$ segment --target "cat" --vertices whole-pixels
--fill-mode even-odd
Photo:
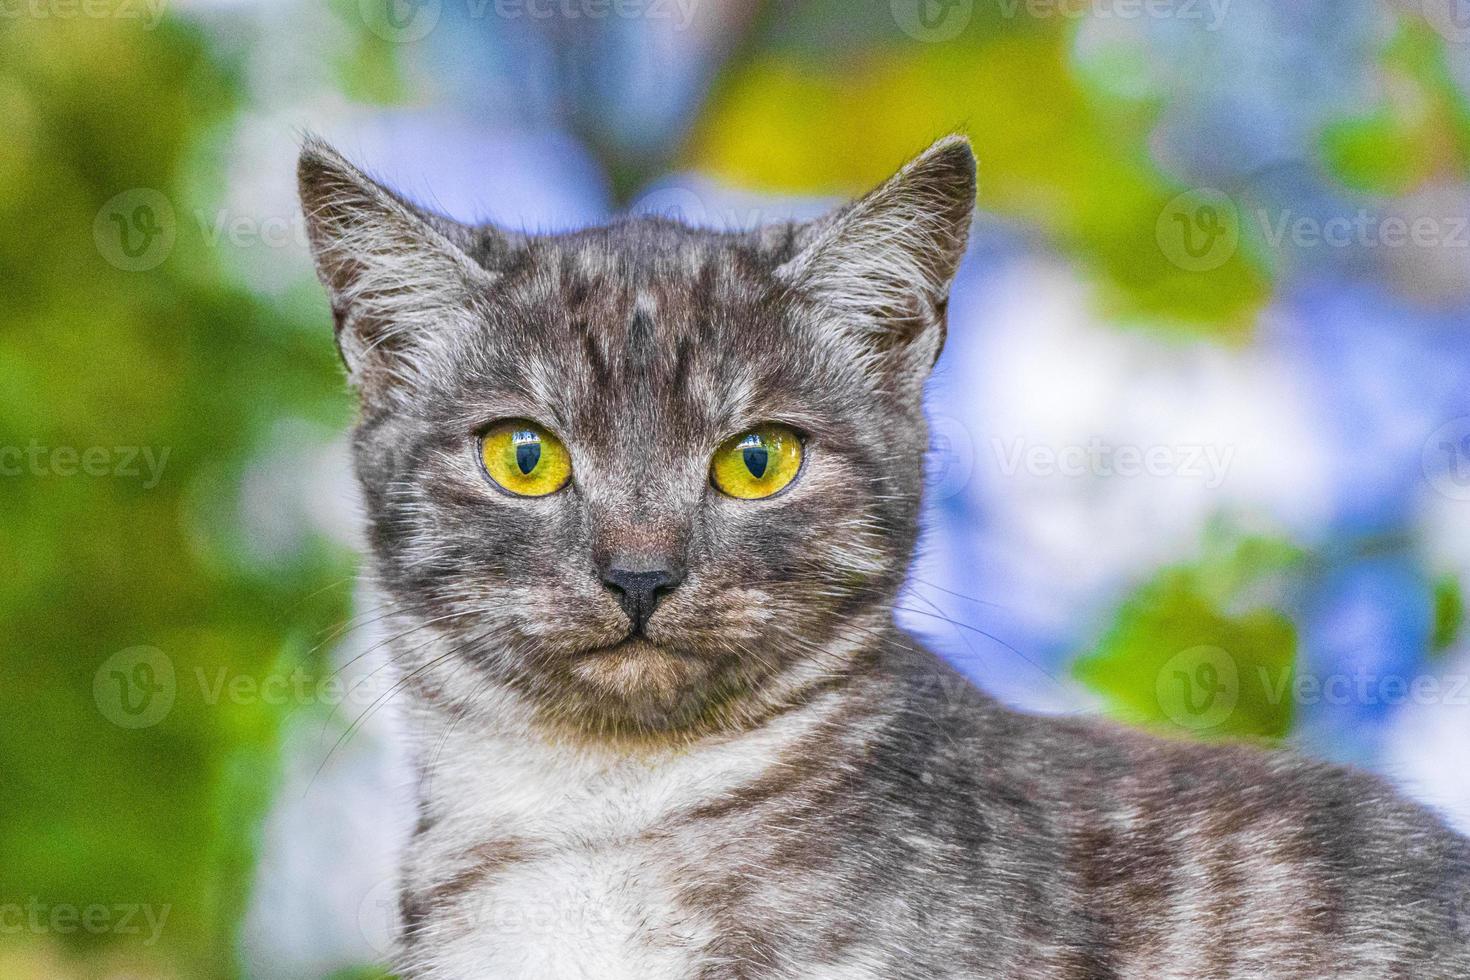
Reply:
[[[365,503],[372,580],[384,597],[418,773],[419,820],[403,864],[398,971],[407,978],[884,978],[1470,978],[1470,843],[1369,775],[1259,748],[1165,740],[1096,720],[1034,717],[1002,707],[894,626],[892,610],[916,541],[926,439],[921,390],[945,340],[947,296],[973,220],[976,163],[965,138],[946,137],[865,196],[819,220],[719,233],[649,216],[552,236],[461,224],[408,203],[313,138],[300,155],[299,186],[317,269],[330,297],[339,350],[361,405],[352,451]]]

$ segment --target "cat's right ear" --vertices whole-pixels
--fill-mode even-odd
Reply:
[[[494,276],[473,260],[455,240],[472,230],[410,205],[361,172],[322,140],[307,138],[298,163],[299,192],[317,272],[328,292],[334,317],[337,346],[354,385],[367,397],[414,384],[422,375],[435,345],[442,345],[469,313],[472,297],[494,283]]]
[[[976,195],[976,162],[967,138],[955,135],[941,139],[868,194],[847,207],[806,227],[797,237],[798,252],[775,270],[776,277],[824,304],[833,313],[826,325],[831,334],[847,339],[861,358],[886,372],[906,390],[917,393],[939,355],[944,340],[949,290],[967,243]]]

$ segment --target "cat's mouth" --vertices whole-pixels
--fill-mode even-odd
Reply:
[[[573,673],[581,679],[606,695],[643,700],[652,698],[653,702],[671,709],[679,693],[705,674],[710,666],[699,659],[656,644],[641,634],[635,633],[611,645],[595,648],[581,655],[572,664]]]
[[[600,657],[617,656],[631,658],[653,655],[668,656],[673,653],[655,644],[640,632],[631,632],[621,640],[610,645],[593,648],[582,655],[586,657]]]

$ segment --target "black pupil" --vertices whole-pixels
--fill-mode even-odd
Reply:
[[[516,464],[523,475],[528,475],[536,468],[541,456],[541,443],[539,437],[530,432],[517,432],[514,436]]]
[[[769,452],[765,446],[751,446],[743,449],[743,460],[748,470],[755,478],[759,479],[763,477],[769,464]]]

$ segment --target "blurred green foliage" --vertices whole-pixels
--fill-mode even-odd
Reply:
[[[1283,542],[1248,537],[1228,548],[1217,540],[1196,564],[1163,569],[1127,597],[1099,642],[1074,660],[1074,674],[1089,687],[1103,694],[1119,717],[1171,734],[1210,738],[1282,738],[1292,726],[1294,699],[1289,695],[1295,674],[1297,638],[1293,621],[1282,611],[1284,582],[1301,566],[1303,555]]]
[[[1470,168],[1470,107],[1450,76],[1445,41],[1420,21],[1405,19],[1380,54],[1379,100],[1360,115],[1336,121],[1322,132],[1322,154],[1328,171],[1350,188],[1364,192],[1388,194],[1410,191],[1434,178],[1461,178]]]
[[[381,969],[373,967],[358,967],[335,972],[325,980],[394,980],[394,975]]]
[[[1113,316],[1231,339],[1243,339],[1269,294],[1270,276],[1247,247],[1207,271],[1189,271],[1170,261],[1158,244],[1159,222],[1173,199],[1188,189],[1169,183],[1148,159],[1147,142],[1160,106],[1108,95],[1106,85],[1085,85],[1069,63],[1073,20],[1005,17],[998,6],[976,5],[975,19],[959,40],[944,44],[912,43],[833,60],[799,52],[765,53],[735,73],[699,125],[689,147],[689,162],[733,182],[789,192],[857,192],[881,179],[919,148],[948,131],[970,134],[979,160],[979,205],[1048,234],[1057,248],[1089,266],[1098,284],[1100,306]]]
[[[1433,592],[1433,624],[1431,636],[1431,648],[1434,653],[1441,654],[1451,649],[1462,634],[1466,611],[1464,594],[1458,577],[1452,574],[1446,574],[1435,580]]]
[[[44,471],[0,479],[2,615],[12,641],[0,655],[7,691],[0,797],[0,902],[42,906],[147,905],[168,915],[158,943],[82,931],[0,936],[0,976],[98,976],[104,963],[144,976],[233,977],[261,820],[277,786],[282,729],[291,706],[208,697],[215,680],[330,671],[318,641],[347,615],[353,558],[314,538],[279,554],[261,552],[241,517],[246,474],[281,440],[283,418],[335,432],[347,424],[348,403],[326,330],[326,305],[312,285],[272,302],[231,284],[193,215],[219,197],[230,124],[247,100],[238,50],[218,50],[201,30],[170,16],[152,31],[121,19],[19,18],[0,26],[0,261],[7,299],[0,334],[0,447],[73,450],[146,451],[162,463],[157,479]],[[1078,65],[1072,18],[1027,19],[979,3],[967,32],[949,44],[905,39],[826,50],[790,43],[745,49],[696,121],[683,161],[738,184],[831,195],[862,190],[938,135],[959,129],[972,135],[980,160],[980,206],[1049,242],[1092,275],[1103,315],[1237,341],[1247,336],[1278,274],[1256,242],[1204,272],[1182,269],[1159,248],[1158,223],[1182,188],[1151,161],[1147,145],[1164,105],[1157,97],[1128,95],[1141,65],[1125,52]],[[1196,562],[1159,570],[1126,596],[1075,664],[1075,675],[1120,715],[1176,735],[1278,739],[1291,728],[1297,643],[1288,594],[1305,573],[1303,555],[1284,542],[1217,533]],[[1321,165],[1347,188],[1366,194],[1398,193],[1470,166],[1470,112],[1450,77],[1442,38],[1407,19],[1381,50],[1382,99],[1320,132]],[[331,0],[351,41],[332,55],[331,74],[346,101],[403,102],[410,96],[391,44],[364,28],[354,0]],[[140,646],[155,649],[172,670],[177,694],[169,713],[150,727],[121,727],[101,700],[110,656]],[[133,272],[93,235],[109,230],[117,195],[143,190],[162,195],[175,242],[158,264]],[[1435,584],[1433,647],[1448,650],[1463,632],[1465,595],[1452,575]],[[816,0],[798,14],[839,24],[858,15],[838,0]],[[338,973],[333,980],[381,980],[376,969]]]
[[[6,315],[0,335],[0,446],[39,449],[22,477],[6,477],[0,499],[5,579],[0,610],[10,641],[0,655],[6,686],[4,790],[0,792],[0,901],[53,908],[104,903],[168,910],[157,945],[107,932],[49,930],[4,940],[60,947],[58,964],[75,961],[78,975],[93,975],[87,956],[121,957],[139,975],[234,976],[236,933],[247,899],[258,826],[274,788],[283,707],[207,701],[196,677],[265,672],[286,651],[305,658],[312,636],[345,616],[350,557],[317,543],[269,567],[245,562],[235,546],[240,479],[283,415],[342,426],[347,407],[320,308],[309,325],[227,284],[190,214],[193,187],[212,187],[214,136],[238,105],[238,81],[211,56],[200,33],[171,19],[149,32],[121,19],[11,21],[0,34],[0,101],[8,131],[0,146],[0,263],[6,279]],[[140,645],[158,648],[176,672],[177,698],[169,714],[154,726],[127,730],[109,721],[93,682],[109,655]],[[93,235],[100,211],[117,195],[137,188],[160,192],[173,212],[156,216],[176,230],[176,243],[156,268],[131,272],[111,262]],[[51,452],[97,448],[119,469],[126,453],[149,453],[162,463],[155,477],[75,472]]]

